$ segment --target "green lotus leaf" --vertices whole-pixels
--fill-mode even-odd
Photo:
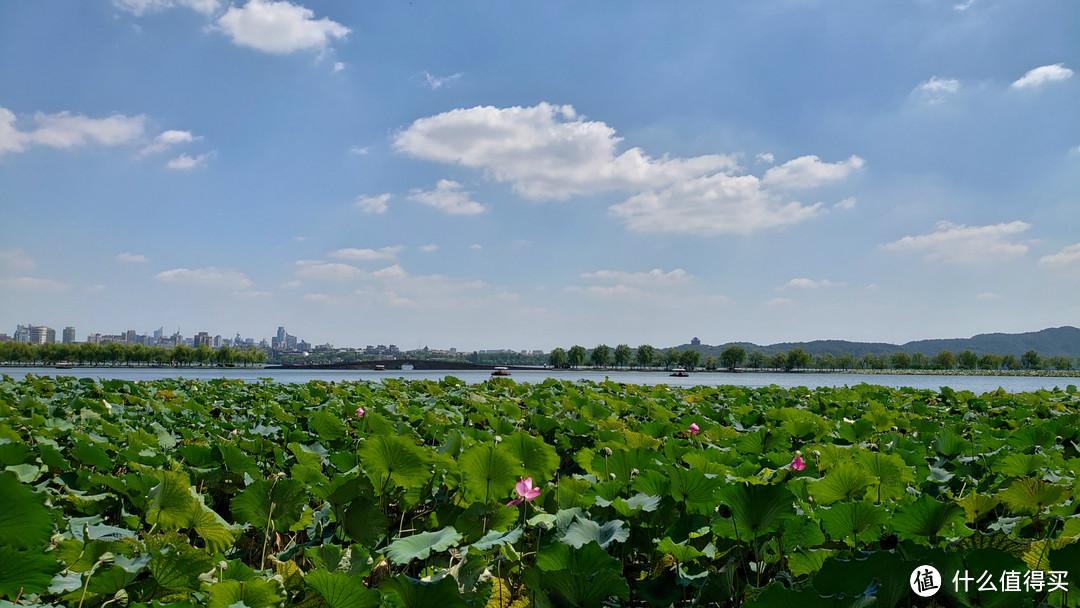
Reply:
[[[79,440],[71,447],[71,454],[79,461],[88,466],[94,467],[101,471],[106,472],[112,471],[114,467],[112,459],[103,448],[96,444]]]
[[[971,443],[947,428],[938,433],[933,442],[932,447],[937,453],[950,459],[969,453],[972,447]]]
[[[339,415],[333,414],[331,408],[325,408],[319,410],[309,418],[309,426],[319,437],[325,441],[335,441],[344,437],[347,435],[347,428],[341,419]]]
[[[522,535],[523,529],[519,527],[506,532],[502,532],[495,530],[490,531],[477,541],[469,546],[481,551],[486,551],[496,547],[517,542]]]
[[[174,530],[190,526],[197,507],[191,491],[187,474],[179,471],[157,471],[156,476],[158,483],[149,492],[149,507],[146,513],[146,521],[165,531]]]
[[[546,605],[539,602],[551,602],[550,595],[555,595],[556,605],[563,605],[600,608],[611,597],[626,599],[630,596],[629,586],[621,575],[621,563],[593,542],[578,549],[567,547],[565,558],[566,567],[555,570],[542,570],[538,568],[526,570],[524,580],[526,588],[536,593],[539,605]]]
[[[548,445],[540,438],[531,436],[522,432],[514,432],[504,438],[497,448],[511,455],[521,463],[518,472],[522,478],[531,477],[536,485],[540,485],[553,478],[559,463],[559,458],[554,448]]]
[[[664,470],[669,474],[670,483],[669,490],[671,495],[676,501],[685,502],[688,510],[697,513],[704,513],[711,512],[715,507],[715,493],[724,480],[718,477],[710,478],[698,470],[679,467],[670,467]]]
[[[876,540],[882,535],[881,525],[886,521],[885,509],[866,501],[856,501],[852,502],[838,503],[827,509],[823,509],[816,512],[821,519],[826,532],[834,539],[845,541],[854,547],[858,543],[865,543]]]
[[[719,499],[730,508],[733,522],[737,528],[738,534],[744,539],[758,536],[778,530],[783,518],[794,513],[794,496],[786,487],[777,485],[733,484],[719,490]]]
[[[964,509],[967,523],[972,524],[991,512],[1000,504],[1000,500],[996,497],[972,492],[956,503]]]
[[[423,532],[408,537],[395,539],[387,548],[386,555],[390,561],[399,564],[407,564],[416,559],[423,560],[433,553],[441,552],[458,544],[464,537],[452,527],[447,527],[435,532]]]
[[[253,478],[261,477],[262,473],[256,461],[249,455],[243,452],[238,446],[231,444],[224,444],[219,446],[223,459],[224,464],[229,471],[241,475],[247,474]]]
[[[365,473],[378,491],[391,485],[408,489],[422,486],[430,480],[429,462],[430,458],[427,452],[414,444],[411,440],[395,435],[378,435],[364,442],[359,452]]]
[[[687,545],[685,541],[681,543],[675,543],[670,537],[666,537],[656,543],[656,548],[665,554],[670,555],[679,563],[685,563],[693,560],[706,554],[692,546]]]
[[[381,596],[378,590],[365,587],[362,577],[352,577],[342,572],[331,573],[321,568],[308,572],[304,579],[305,583],[320,594],[329,608],[377,608],[381,602]]]
[[[828,505],[841,501],[849,501],[862,498],[867,487],[875,483],[875,478],[863,467],[853,462],[844,461],[830,467],[825,478],[808,482],[808,489],[815,502],[824,505]]]
[[[53,524],[49,509],[44,506],[44,496],[36,493],[27,486],[19,482],[13,473],[0,473],[0,513],[0,546],[35,549],[43,547],[53,530]]]
[[[391,604],[407,608],[464,608],[469,606],[460,594],[454,578],[447,576],[435,582],[427,583],[408,577],[402,574],[384,583],[382,589],[397,596],[400,604]]]
[[[893,454],[884,454],[880,452],[859,451],[856,455],[855,461],[863,467],[874,480],[866,494],[866,498],[878,503],[888,499],[898,499],[904,496],[906,484],[914,481],[915,477],[911,469],[900,456]]]
[[[209,555],[185,544],[181,544],[174,546],[169,546],[153,553],[149,563],[149,570],[156,583],[166,589],[178,591],[198,591],[200,587],[199,576],[213,569],[215,565],[213,558]]]
[[[928,495],[924,494],[913,503],[898,508],[891,522],[893,528],[901,539],[913,540],[922,543],[932,541],[938,537],[957,537],[970,535],[971,531],[964,526],[966,519],[963,508],[952,502],[941,502]]]
[[[1021,454],[1014,453],[1006,455],[994,468],[998,472],[1009,477],[1027,477],[1034,476],[1047,463],[1047,458],[1041,454]]]
[[[1013,513],[1035,515],[1040,514],[1046,507],[1059,504],[1068,499],[1070,494],[1070,489],[1065,486],[1054,485],[1044,481],[1024,477],[1013,481],[1007,489],[997,495],[1000,500],[1008,506]]]
[[[909,577],[918,563],[906,562],[898,553],[880,551],[847,559],[832,558],[826,559],[819,571],[814,575],[812,586],[823,596],[835,596],[842,594],[849,598],[872,596],[877,600],[872,603],[846,603],[840,605],[851,606],[895,606],[900,599],[911,594]]]
[[[579,516],[566,530],[559,540],[563,543],[578,548],[591,542],[597,543],[601,549],[605,549],[613,542],[624,542],[629,538],[630,530],[621,520],[612,520],[601,524]]]
[[[238,521],[247,523],[259,529],[265,529],[272,520],[275,531],[287,529],[299,520],[302,514],[302,508],[307,504],[307,497],[302,483],[296,480],[286,478],[284,479],[260,480],[251,484],[242,492],[232,499],[231,506],[233,515]]]
[[[520,479],[520,466],[509,453],[498,450],[491,444],[475,445],[464,452],[459,459],[462,474],[466,500],[486,503],[508,501],[516,496],[511,495],[516,484]]]
[[[378,504],[364,497],[357,497],[345,506],[344,525],[346,533],[350,539],[368,546],[375,546],[378,542],[387,533],[387,519]]]
[[[13,600],[21,595],[44,593],[49,587],[54,575],[64,568],[53,556],[34,550],[20,550],[11,545],[0,544],[0,597],[5,596]]]
[[[269,580],[256,578],[247,581],[229,580],[222,580],[210,586],[209,608],[232,608],[235,604],[242,603],[250,608],[266,608],[273,605],[277,605],[285,599],[281,594],[281,583],[273,579]]]

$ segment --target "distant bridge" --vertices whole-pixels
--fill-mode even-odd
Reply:
[[[492,370],[497,366],[490,364],[481,364],[464,361],[436,360],[426,359],[385,359],[378,360],[317,364],[284,364],[277,367],[284,369],[316,369],[339,370],[363,370],[374,371],[377,366],[381,366],[386,370],[399,370],[406,366],[410,366],[415,370]],[[513,369],[531,369],[535,367],[527,366],[507,366],[501,366]]]

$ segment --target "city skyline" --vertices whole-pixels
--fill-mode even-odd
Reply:
[[[666,5],[556,2],[530,7],[487,2],[456,6],[424,1],[386,6],[307,0],[97,0],[86,2],[0,4],[0,267],[0,319],[112,331],[157,327],[220,328],[268,340],[267,329],[283,326],[314,344],[417,344],[468,351],[512,345],[546,351],[570,344],[667,344],[698,336],[704,343],[845,340],[892,343],[1073,325],[1080,316],[1080,118],[1073,107],[1080,96],[1080,42],[1069,27],[1080,20],[1080,5],[1062,0],[1031,6],[995,0],[925,0],[887,5],[801,0]]]

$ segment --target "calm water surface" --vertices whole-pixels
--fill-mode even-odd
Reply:
[[[924,375],[826,373],[756,373],[693,372],[686,378],[670,377],[667,372],[564,370],[519,370],[512,372],[511,379],[518,383],[540,383],[547,379],[604,381],[608,379],[616,382],[647,385],[698,386],[733,385],[751,387],[778,386],[784,388],[803,386],[812,388],[852,386],[863,383],[898,388],[938,389],[946,385],[955,390],[968,390],[977,394],[1003,389],[1008,392],[1029,392],[1042,389],[1065,388],[1070,385],[1080,385],[1080,378],[1068,377]],[[450,375],[472,384],[485,382],[491,378],[489,371],[456,370],[452,372],[403,370],[390,370],[383,372],[344,370],[296,370],[227,368],[217,369],[132,368],[77,368],[69,370],[23,367],[0,367],[0,373],[15,378],[21,378],[28,374],[48,376],[68,376],[145,381],[178,377],[204,380],[224,378],[254,381],[265,377],[279,382],[304,383],[312,380],[333,381],[379,381],[389,378],[440,380]]]

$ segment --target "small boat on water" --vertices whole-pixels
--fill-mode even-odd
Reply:
[[[493,371],[491,375],[494,376],[510,376],[511,374],[507,367],[500,366],[496,366]]]
[[[374,371],[386,371],[386,368],[384,364],[376,364],[374,367]]]
[[[689,377],[688,372],[683,368],[674,368],[672,372],[668,375],[671,377]]]

